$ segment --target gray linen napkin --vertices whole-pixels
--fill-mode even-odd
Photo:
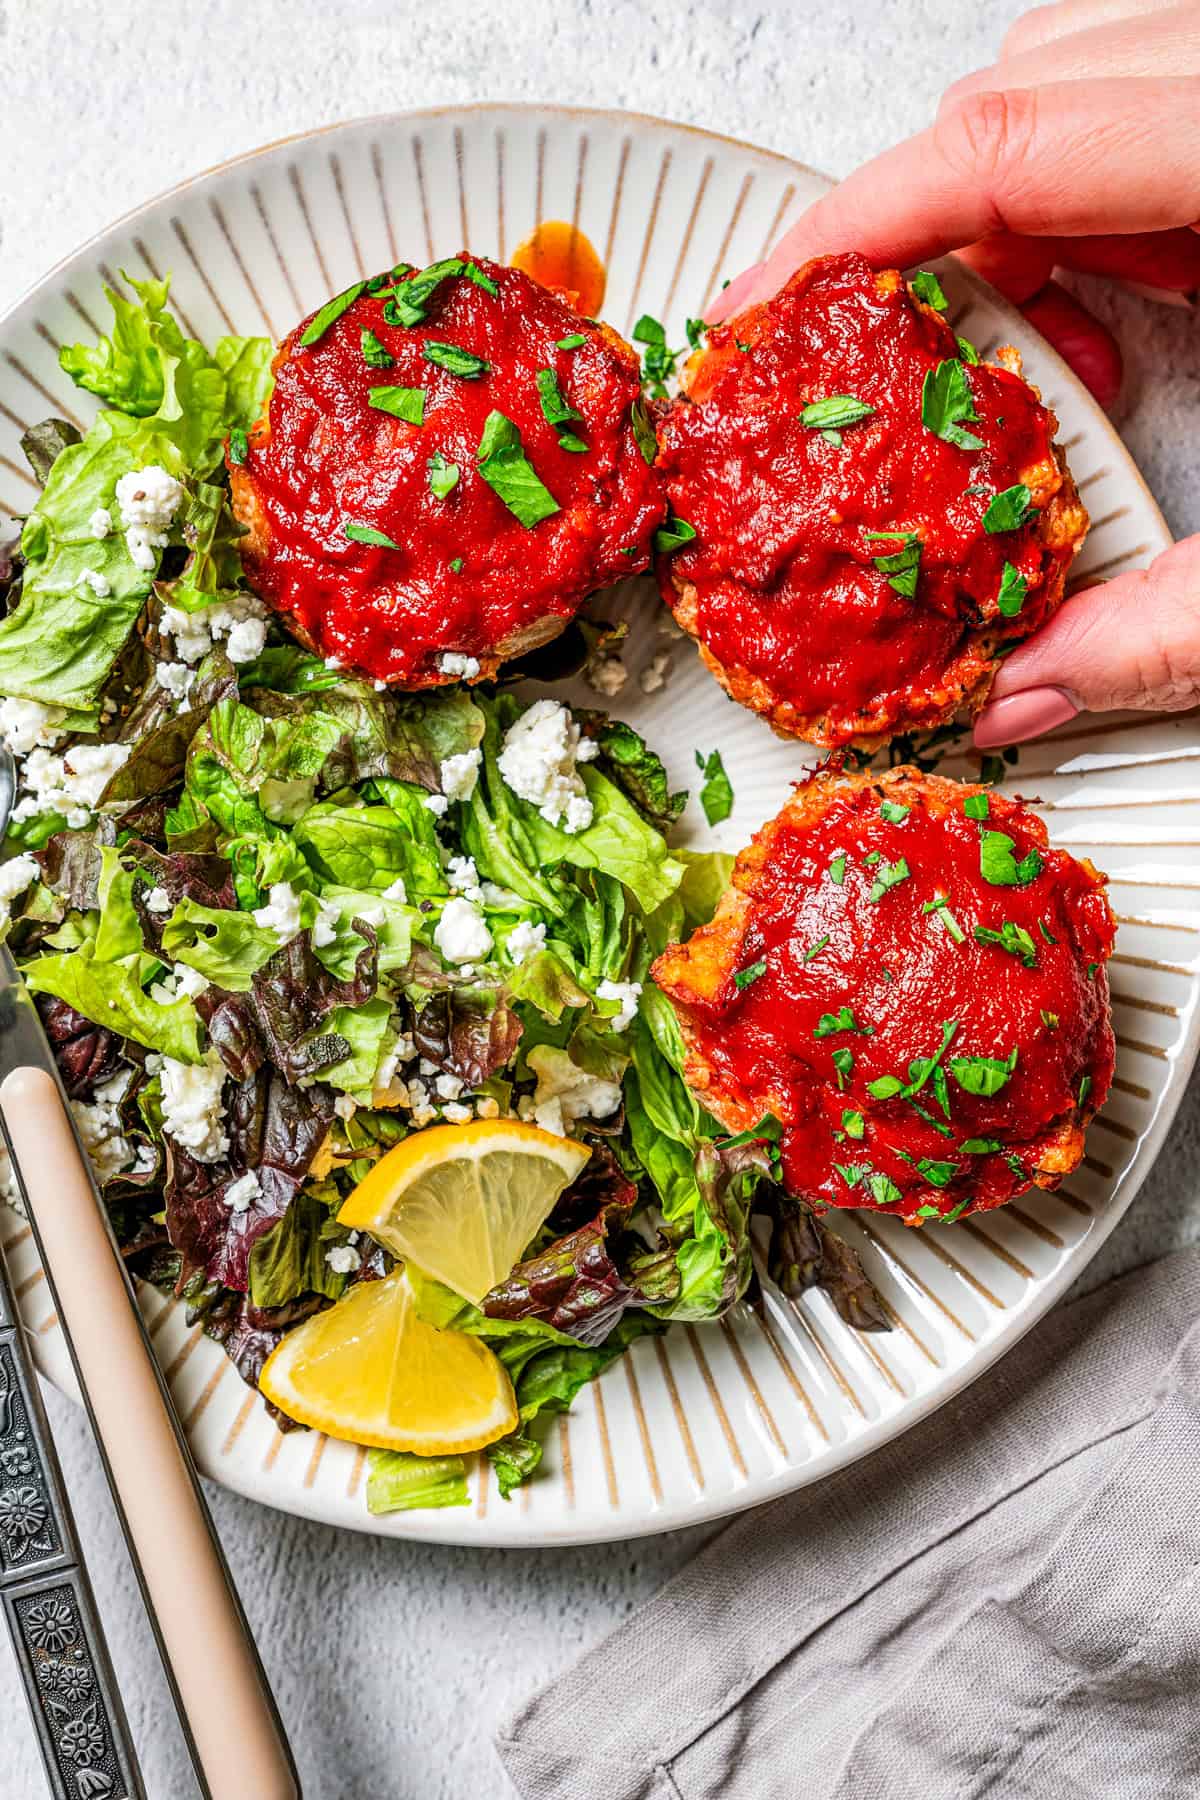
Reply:
[[[497,1743],[508,1772],[526,1800],[1054,1800],[1194,1800],[1200,1793],[1200,1251],[1190,1250],[1144,1268],[1056,1311],[985,1377],[921,1425],[867,1460],[732,1523],[647,1607],[521,1709]]]

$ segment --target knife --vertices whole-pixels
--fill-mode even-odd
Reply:
[[[300,1786],[276,1706],[225,1560],[166,1384],[153,1354],[136,1297],[77,1133],[40,1018],[7,949],[0,947],[0,1118],[31,1225],[203,1794],[210,1800],[299,1800]],[[88,1761],[100,1732],[98,1682],[95,1718],[86,1707],[66,1725],[76,1792],[85,1800],[119,1800],[118,1771]],[[39,1649],[49,1653],[71,1628],[64,1617],[53,1639],[30,1636],[33,1601],[21,1613],[23,1667]],[[142,1793],[133,1764],[121,1776],[130,1794]],[[108,1719],[121,1720],[110,1680]],[[6,1614],[14,1617],[6,1587]]]

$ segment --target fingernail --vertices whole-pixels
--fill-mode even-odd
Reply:
[[[706,322],[719,322],[736,310],[745,296],[749,294],[762,274],[763,264],[757,263],[741,273],[716,295],[705,312]]]
[[[1065,689],[1055,686],[1042,686],[1008,695],[990,703],[981,714],[974,727],[974,744],[980,750],[990,750],[1035,738],[1070,720],[1081,708]]]

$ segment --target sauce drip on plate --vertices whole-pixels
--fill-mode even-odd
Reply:
[[[546,286],[564,290],[574,295],[576,308],[583,316],[596,317],[606,294],[607,276],[604,264],[588,237],[574,224],[560,220],[545,220],[513,252],[510,263]]]

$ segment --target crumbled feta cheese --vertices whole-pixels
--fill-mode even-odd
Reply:
[[[637,982],[623,982],[604,980],[599,983],[596,993],[598,999],[618,1001],[620,1010],[610,1019],[610,1027],[615,1032],[623,1032],[632,1021],[638,1010],[638,1003],[642,990],[642,984]]]
[[[88,587],[97,598],[107,598],[111,593],[111,585],[107,578],[100,572],[88,569],[81,574],[81,582]]]
[[[477,659],[468,655],[447,651],[439,656],[438,665],[441,672],[450,676],[470,680],[479,674],[481,665]]]
[[[191,614],[170,606],[163,609],[162,628],[172,636],[179,656],[188,664],[195,664],[212,649],[216,641],[228,638],[244,623],[264,620],[266,616],[264,605],[253,594],[240,592],[233,595],[228,602]]]
[[[339,1094],[334,1103],[334,1111],[336,1116],[345,1122],[352,1119],[357,1109],[357,1102],[348,1094]]]
[[[157,915],[165,915],[171,912],[173,904],[169,894],[166,889],[160,886],[155,886],[149,890],[145,897],[145,904],[148,910]]]
[[[92,537],[99,541],[108,537],[112,529],[112,517],[110,511],[106,508],[101,507],[94,510],[89,517],[88,529]]]
[[[376,679],[373,683],[374,690],[381,693],[387,691],[389,683],[381,679]]]
[[[656,620],[656,633],[659,637],[676,641],[681,640],[685,635],[683,629],[677,622],[671,613],[664,608],[659,611]]]
[[[356,1272],[361,1266],[361,1253],[348,1243],[343,1245],[331,1246],[326,1252],[325,1260],[332,1272],[339,1274],[350,1274]]]
[[[316,948],[326,947],[335,941],[337,923],[340,917],[340,908],[334,903],[322,903],[312,929],[312,943]]]
[[[496,910],[519,911],[525,903],[523,899],[511,890],[493,882],[485,880],[481,883],[484,905]]]
[[[324,660],[325,668],[331,672],[339,672],[344,669],[345,664],[335,655],[327,655]]]
[[[639,673],[639,685],[645,694],[650,695],[660,690],[665,686],[671,663],[670,651],[655,652],[648,665]]]
[[[301,913],[299,897],[289,882],[273,883],[269,890],[269,904],[253,911],[252,916],[256,924],[263,928],[276,931],[284,941],[289,941],[301,930]]]
[[[456,1124],[467,1123],[474,1117],[470,1106],[452,1102],[444,1105],[442,1109],[443,1118],[447,1121]]]
[[[576,753],[576,763],[583,763],[595,760],[600,755],[600,745],[597,739],[582,735]]]
[[[584,677],[590,687],[605,698],[615,698],[627,684],[629,672],[622,658],[615,654],[602,654],[589,660],[584,670]]]
[[[542,923],[532,924],[522,919],[511,931],[505,943],[505,948],[510,959],[516,965],[522,964],[530,955],[540,952],[544,947],[547,927]]]
[[[13,1166],[6,1147],[0,1144],[0,1199],[24,1217],[26,1213],[23,1199]]]
[[[222,1093],[225,1077],[224,1065],[216,1051],[210,1050],[204,1063],[199,1065],[184,1063],[168,1056],[164,1058],[161,1076],[163,1119],[164,1129],[198,1161],[210,1163],[219,1161],[229,1150],[229,1138],[223,1128]]]
[[[436,1108],[426,1103],[420,1103],[412,1106],[411,1117],[413,1125],[418,1128],[422,1128],[432,1122],[437,1116]]]
[[[418,1071],[421,1076],[428,1077],[436,1075],[439,1071],[439,1065],[425,1056],[421,1056],[418,1062]]]
[[[567,1133],[575,1120],[582,1117],[607,1118],[616,1112],[621,1102],[620,1084],[592,1074],[576,1065],[566,1051],[550,1045],[538,1045],[529,1051],[527,1061],[537,1080],[534,1096],[523,1099],[518,1109],[523,1117],[531,1117],[543,1129],[562,1134]]]
[[[476,904],[481,903],[484,897],[475,862],[470,856],[456,856],[450,858],[447,865],[447,878],[451,891],[461,894]]]
[[[25,756],[37,748],[52,749],[64,734],[59,727],[67,715],[64,708],[24,699],[9,697],[0,701],[0,735],[14,756]]]
[[[580,832],[591,824],[593,808],[575,764],[583,758],[579,727],[566,707],[554,700],[543,699],[534,703],[506,732],[499,760],[499,770],[506,783],[518,796],[536,806],[542,818],[570,833]]]
[[[457,1101],[463,1093],[464,1083],[460,1078],[450,1073],[439,1073],[435,1080],[435,1090],[439,1098],[448,1101]]]
[[[161,1053],[151,1052],[146,1055],[145,1064],[146,1072],[152,1076],[160,1074],[164,1066],[165,1058]]]
[[[104,1081],[95,1084],[93,1090],[93,1100],[106,1105],[116,1106],[124,1099],[133,1078],[132,1070],[122,1067]]]
[[[463,898],[455,897],[446,902],[434,934],[434,944],[448,962],[455,963],[473,962],[486,957],[493,945],[491,934],[482,916],[473,904]]]
[[[500,1109],[498,1101],[493,1096],[482,1096],[475,1101],[475,1111],[478,1118],[483,1119],[493,1119],[499,1116]]]
[[[142,527],[154,531],[162,531],[171,523],[184,494],[183,486],[160,465],[152,464],[140,470],[128,472],[117,481],[115,495],[124,527]]]
[[[385,900],[395,901],[406,905],[408,899],[405,881],[402,877],[398,877],[383,890],[382,897]]]
[[[259,618],[243,619],[235,624],[228,634],[226,652],[231,662],[241,664],[253,661],[261,655],[265,646],[267,629],[265,621]]]
[[[211,984],[208,978],[188,965],[177,963],[173,969],[177,997],[193,998],[207,990]]]
[[[238,1214],[244,1213],[261,1198],[261,1185],[257,1173],[251,1170],[234,1180],[225,1190],[224,1199],[231,1212]]]
[[[75,1100],[70,1102],[71,1111],[87,1154],[98,1181],[103,1183],[129,1166],[134,1160],[134,1148],[122,1133],[117,1106],[101,1101],[91,1104]]]
[[[62,813],[71,829],[81,829],[87,825],[109,779],[127,760],[131,752],[129,744],[76,745],[62,756],[55,756],[42,747],[29,752],[22,771],[23,798],[13,810],[13,819],[21,820],[48,813]]]
[[[430,794],[425,797],[424,805],[436,816],[440,817],[444,816],[448,809],[449,802],[446,796],[441,794]]]
[[[0,865],[0,913],[6,913],[12,900],[24,893],[32,884],[40,879],[40,867],[32,854],[26,852],[18,855]]]
[[[190,710],[190,691],[196,677],[196,671],[183,662],[164,662],[157,665],[154,672],[156,682],[179,703],[179,709],[182,713]]]
[[[467,801],[476,787],[481,759],[481,751],[477,746],[467,751],[442,760],[440,767],[440,778],[443,791],[448,799],[456,801]]]

